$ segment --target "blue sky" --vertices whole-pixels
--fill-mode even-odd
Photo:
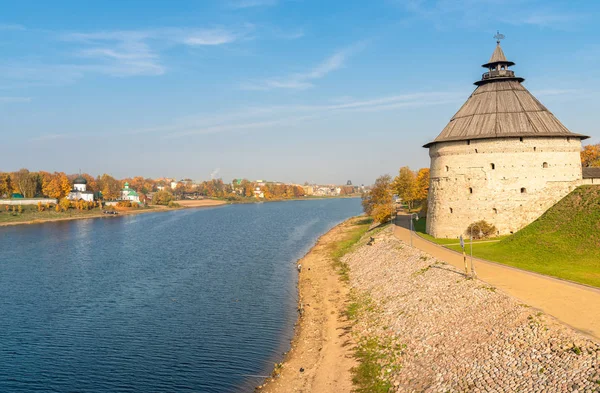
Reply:
[[[502,46],[516,73],[526,79],[525,85],[572,131],[593,136],[590,143],[600,142],[598,102],[600,47],[594,22],[600,17],[600,3],[591,1],[483,0],[420,0],[318,1],[309,0],[135,1],[0,1],[0,127],[3,147],[0,156],[0,170],[39,170],[112,174],[119,178],[133,175],[205,179],[215,176],[228,180],[239,177],[299,182],[342,183],[371,183],[379,174],[396,172],[400,166],[428,167],[428,152],[420,146],[436,137],[471,92],[494,48],[496,29],[507,35]]]

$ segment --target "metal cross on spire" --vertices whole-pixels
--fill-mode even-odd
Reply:
[[[497,42],[497,44],[500,44],[500,41],[504,39],[506,37],[502,34],[498,32],[500,31],[497,31],[496,35],[492,38],[495,38]]]

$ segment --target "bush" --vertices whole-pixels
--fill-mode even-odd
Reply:
[[[71,205],[71,202],[66,198],[64,198],[60,200],[60,206],[62,211],[66,211],[70,209]]]
[[[160,191],[159,191],[154,194],[152,199],[152,203],[158,205],[169,205],[170,202],[173,201],[173,194],[168,191],[164,190]]]
[[[465,232],[466,235],[470,237],[472,232],[473,239],[479,239],[488,238],[497,235],[497,228],[493,225],[483,220],[470,224]]]
[[[132,205],[131,201],[127,200],[125,201],[121,201],[117,202],[117,207],[129,208],[133,206]]]
[[[179,207],[181,206],[179,204],[172,201],[171,201],[166,205],[170,208],[174,208]]]

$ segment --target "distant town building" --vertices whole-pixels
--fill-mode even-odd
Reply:
[[[89,202],[94,202],[94,196],[93,192],[87,190],[87,180],[80,175],[73,182],[73,188],[67,196],[67,200],[76,201],[83,200]]]
[[[304,185],[306,186],[302,186],[302,187],[304,191],[305,195],[313,195],[315,191],[315,187],[311,185]]]
[[[350,180],[348,180],[346,184],[348,186],[352,186],[352,181]]]
[[[128,182],[126,182],[123,189],[121,191],[121,200],[134,202],[138,203],[140,202],[139,195],[136,191],[130,188]]]
[[[261,189],[260,187],[256,187],[254,191],[254,193],[255,197],[260,198],[264,198],[264,193]]]

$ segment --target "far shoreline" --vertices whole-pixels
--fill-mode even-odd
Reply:
[[[118,210],[118,214],[114,215],[106,214],[102,212],[85,215],[63,217],[57,218],[41,219],[37,219],[22,221],[0,223],[0,227],[16,226],[21,225],[30,225],[68,221],[88,219],[109,218],[114,218],[149,213],[154,213],[174,211],[186,209],[204,208],[220,206],[228,204],[228,202],[223,200],[204,199],[202,200],[196,200],[176,201],[181,207],[171,208],[161,205],[150,205],[152,208],[131,210]]]

